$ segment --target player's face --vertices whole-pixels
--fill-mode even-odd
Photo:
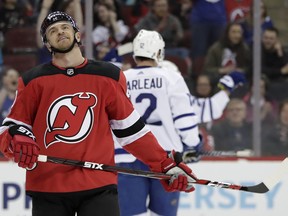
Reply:
[[[74,35],[75,33],[73,28],[69,22],[58,22],[48,27],[50,28],[48,28],[46,31],[46,35],[48,43],[53,47],[58,49],[61,50],[65,50],[70,47],[74,40]]]

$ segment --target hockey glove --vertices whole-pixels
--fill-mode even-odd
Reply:
[[[9,128],[9,133],[12,137],[11,143],[10,145],[10,149],[14,156],[14,161],[19,164],[17,165],[20,167],[25,168],[29,168],[31,169],[36,162],[38,157],[40,148],[39,147],[35,141],[35,137],[31,130],[28,128],[24,126],[20,125],[14,125]]]
[[[166,191],[171,192],[179,191],[190,192],[194,191],[195,189],[192,183],[195,182],[196,177],[192,172],[192,171],[188,166],[183,163],[182,162],[182,157],[180,153],[172,151],[167,159],[163,161],[161,165],[162,167],[162,172],[168,174],[172,175],[171,179],[169,180],[161,180],[161,183]]]
[[[244,84],[246,81],[245,75],[241,72],[234,71],[224,76],[219,80],[218,87],[223,90],[229,90],[227,91],[232,92],[234,90],[238,87]]]
[[[197,162],[201,159],[201,155],[203,144],[203,139],[201,135],[199,134],[200,141],[199,144],[193,147],[189,147],[184,150],[182,158],[184,163],[190,163]]]

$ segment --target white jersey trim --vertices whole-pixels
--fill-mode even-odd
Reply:
[[[23,122],[15,120],[16,119],[8,118],[7,117],[3,120],[3,124],[5,124],[7,122],[12,122],[18,125],[23,125],[27,127],[32,130],[32,126]]]
[[[136,110],[132,110],[134,111],[126,118],[121,120],[110,120],[110,124],[112,129],[115,130],[120,129],[124,129],[128,128],[137,122],[140,117],[140,116]]]
[[[121,138],[116,137],[117,142],[123,147],[129,144],[130,144],[138,139],[142,137],[149,132],[150,132],[150,129],[146,126],[144,126],[139,132],[130,136]]]

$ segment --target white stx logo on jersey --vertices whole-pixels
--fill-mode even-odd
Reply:
[[[90,162],[85,162],[84,165],[85,168],[90,168],[98,170],[103,170],[103,166],[102,168],[103,164],[101,164]]]
[[[45,133],[44,142],[46,148],[55,143],[59,142],[71,144],[74,144],[79,142],[86,138],[90,132],[92,128],[94,120],[94,113],[93,108],[97,103],[97,97],[93,93],[85,92],[80,92],[73,95],[65,95],[57,99],[53,102],[49,108],[47,115],[47,128]]]

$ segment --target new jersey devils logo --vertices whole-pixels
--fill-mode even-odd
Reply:
[[[46,148],[55,143],[60,141],[65,143],[72,144],[77,143],[86,138],[92,129],[94,117],[94,113],[92,108],[97,104],[97,97],[91,93],[87,93],[81,92],[73,95],[66,95],[59,98],[54,101],[51,105],[48,111],[47,116],[47,129],[45,133],[44,142]]]

